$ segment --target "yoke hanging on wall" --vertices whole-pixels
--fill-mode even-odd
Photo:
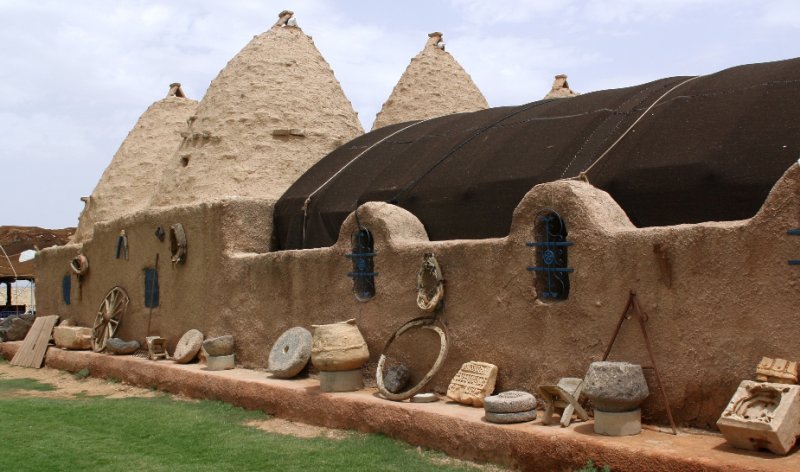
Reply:
[[[187,242],[184,229],[181,223],[176,223],[170,226],[169,236],[170,238],[170,248],[172,256],[171,259],[174,264],[184,263],[187,255]]]
[[[536,266],[528,266],[527,270],[536,273],[536,289],[539,299],[567,300],[569,294],[570,285],[569,278],[569,273],[573,272],[572,268],[568,267],[568,249],[573,243],[567,240],[567,230],[565,222],[558,213],[553,210],[548,209],[537,216],[534,226],[535,241],[526,243],[527,247],[536,247]]]
[[[426,253],[423,257],[422,265],[417,276],[417,306],[422,310],[428,312],[432,312],[441,308],[444,304],[444,282],[441,269],[435,256],[431,253]]]
[[[347,273],[348,277],[353,277],[353,291],[358,301],[365,301],[374,297],[376,291],[374,277],[378,275],[374,270],[374,241],[372,235],[368,229],[360,227],[351,234],[351,252],[345,255],[352,260],[353,266],[353,271]]]

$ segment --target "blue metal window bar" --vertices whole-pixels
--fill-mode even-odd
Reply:
[[[374,241],[370,232],[365,228],[359,228],[351,235],[351,244],[352,252],[345,255],[352,260],[353,270],[347,273],[347,276],[353,278],[353,290],[356,297],[359,301],[366,301],[375,296],[375,284],[374,277],[378,275],[374,270]]]
[[[568,249],[573,243],[567,240],[567,231],[565,223],[558,213],[552,210],[548,210],[537,217],[535,229],[536,241],[526,243],[526,246],[536,248],[536,266],[528,266],[527,270],[536,273],[536,287],[539,298],[545,299],[564,300],[568,298],[570,285],[569,280],[569,273],[573,272],[573,268],[568,267]]]
[[[790,229],[786,231],[788,235],[796,236],[800,236],[800,229]],[[800,260],[798,259],[790,259],[792,260],[788,260],[788,264],[791,265],[800,265]]]

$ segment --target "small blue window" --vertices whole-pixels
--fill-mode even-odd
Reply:
[[[62,294],[63,300],[66,305],[70,305],[71,301],[71,275],[65,275],[62,280]]]
[[[568,249],[573,243],[567,240],[567,226],[559,214],[552,210],[547,210],[537,216],[534,226],[535,242],[527,242],[528,247],[534,247],[536,251],[536,266],[526,268],[536,274],[536,291],[540,299],[565,300],[569,297],[570,285],[569,274],[574,270],[568,266]]]
[[[153,268],[147,268],[145,271],[145,275],[144,279],[145,283],[145,307],[150,308],[159,307],[159,290],[158,271]]]
[[[353,232],[351,239],[351,245],[352,253],[345,255],[352,260],[353,270],[346,275],[353,278],[353,289],[355,297],[360,301],[365,301],[371,299],[375,294],[375,282],[374,277],[378,275],[374,270],[374,241],[370,231],[362,227]]]

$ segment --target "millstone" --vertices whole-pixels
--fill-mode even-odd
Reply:
[[[234,350],[234,339],[232,335],[224,335],[203,341],[202,345],[208,355],[214,357],[233,355]]]
[[[187,363],[193,360],[197,355],[202,345],[203,339],[203,333],[196,329],[190,329],[180,338],[172,355],[174,362],[181,364]]]
[[[487,411],[485,414],[485,418],[488,422],[504,424],[526,422],[536,420],[537,416],[537,411],[533,409],[531,410],[522,412],[506,413],[496,413]]]
[[[484,397],[484,407],[486,412],[497,413],[510,413],[527,412],[536,408],[537,402],[536,398],[530,393],[522,391],[507,391],[496,395]]]
[[[107,351],[113,354],[125,355],[132,354],[137,351],[140,347],[140,343],[135,340],[127,341],[117,338],[109,338],[106,342],[106,351]]]
[[[268,362],[268,370],[272,373],[273,377],[280,378],[292,378],[301,372],[306,366],[310,360],[313,341],[313,336],[307,329],[300,327],[294,327],[286,331],[277,339],[270,352]]]
[[[402,364],[397,364],[387,368],[384,377],[384,386],[390,393],[397,393],[403,390],[408,383],[410,376],[408,368]]]

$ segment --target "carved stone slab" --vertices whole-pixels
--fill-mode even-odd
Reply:
[[[775,383],[761,383],[745,380],[739,386],[717,423],[718,428],[728,442],[738,448],[752,450],[767,449],[776,454],[785,455],[790,452],[800,432],[800,386]]]
[[[457,402],[478,407],[483,407],[484,403],[484,398],[489,395],[494,391],[498,368],[492,364],[483,362],[472,361],[464,363],[452,380],[448,388],[447,396]]]
[[[756,369],[756,380],[760,381],[776,383],[793,384],[797,383],[798,377],[798,373],[797,362],[780,359],[775,359],[767,357],[763,357]]]

